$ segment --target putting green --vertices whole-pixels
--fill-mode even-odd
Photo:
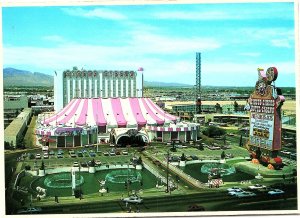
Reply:
[[[209,166],[205,163],[196,163],[194,164],[186,165],[183,169],[184,172],[192,176],[193,178],[197,179],[202,182],[207,182],[208,180],[208,173],[207,169],[210,167],[213,170],[218,167],[212,164]],[[221,168],[220,170],[221,174],[224,172],[222,178],[224,182],[237,182],[245,180],[249,180],[254,179],[254,176],[241,172],[237,170],[232,171],[234,170],[229,166],[225,166],[223,170]],[[231,173],[227,173],[227,171],[231,171]],[[205,170],[202,168],[204,165]],[[220,168],[223,166],[221,165],[220,164]],[[201,167],[202,169],[203,172],[201,172]],[[207,170],[206,171],[206,172],[203,171]]]
[[[112,170],[105,170],[99,171],[94,174],[92,174],[85,172],[77,173],[76,188],[82,190],[84,195],[87,194],[97,193],[102,188],[108,189],[109,192],[119,192],[123,193],[131,190],[135,190],[137,191],[141,189],[145,190],[146,189],[154,188],[157,183],[157,178],[146,169],[141,170],[129,169],[129,171],[126,169],[116,169]],[[41,187],[46,189],[47,196],[72,196],[71,181],[71,173],[64,172],[66,173],[60,173],[47,175],[39,178],[35,177],[35,180],[28,182],[32,182],[31,187],[35,193],[37,187]],[[21,179],[21,185],[24,185]],[[126,182],[128,178],[130,182]]]

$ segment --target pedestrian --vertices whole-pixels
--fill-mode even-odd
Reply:
[[[107,186],[106,190],[108,194],[109,192],[109,188]]]
[[[129,209],[129,213],[131,213],[132,209],[130,205]]]
[[[126,209],[128,206],[128,202],[126,200]]]

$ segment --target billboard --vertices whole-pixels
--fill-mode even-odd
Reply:
[[[284,97],[277,91],[280,90],[270,83],[276,80],[278,73],[276,67],[270,67],[265,74],[264,70],[259,68],[258,71],[258,80],[256,83],[255,89],[248,100],[247,108],[250,112],[250,122],[249,143],[250,145],[271,151],[280,150],[281,148],[281,107],[284,101]]]
[[[267,148],[265,149],[272,150],[274,131],[274,109],[275,101],[272,99],[256,99],[254,98],[249,100],[251,117],[250,115],[250,144],[257,145],[260,147]]]

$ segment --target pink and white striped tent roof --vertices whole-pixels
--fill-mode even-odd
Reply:
[[[54,126],[61,124],[68,126],[82,126],[86,125],[93,126],[116,126],[123,127],[125,126],[130,127],[139,125],[143,126],[146,124],[156,124],[161,125],[165,123],[169,123],[178,119],[178,117],[168,114],[152,101],[148,98],[87,98],[83,99],[72,99],[69,104],[56,114],[44,120],[43,124]]]

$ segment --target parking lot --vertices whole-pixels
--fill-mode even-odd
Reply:
[[[17,160],[24,162],[24,166],[28,166],[32,169],[36,169],[40,167],[42,160],[47,168],[63,167],[67,167],[71,166],[76,162],[82,167],[88,167],[92,160],[94,160],[96,165],[104,165],[129,164],[133,156],[136,152],[136,150],[132,148],[117,148],[106,145],[97,147],[92,145],[88,146],[75,148],[58,148],[40,149],[33,152],[27,153],[23,153]]]

